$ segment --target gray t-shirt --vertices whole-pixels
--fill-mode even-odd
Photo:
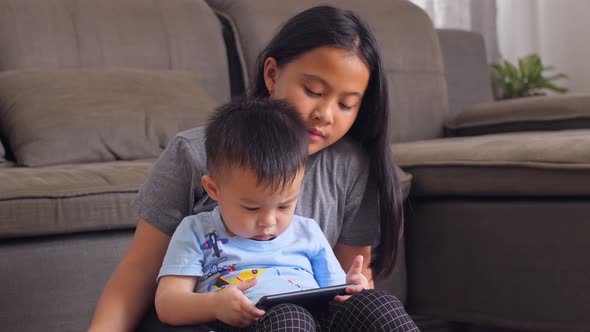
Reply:
[[[336,243],[354,246],[362,246],[377,245],[379,238],[379,224],[376,186],[373,181],[369,181],[369,165],[368,156],[360,144],[350,138],[343,138],[332,145],[316,153],[309,158],[298,204],[294,213],[316,220],[333,248]],[[206,193],[202,187],[201,177],[208,174],[204,141],[204,128],[200,127],[180,133],[170,142],[155,164],[145,184],[132,204],[137,209],[138,215],[168,235],[172,235],[183,218],[189,215],[212,210],[216,204]]]

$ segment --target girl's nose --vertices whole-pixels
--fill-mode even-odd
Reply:
[[[332,107],[330,102],[326,102],[319,105],[315,108],[311,114],[311,118],[315,121],[319,122],[320,123],[331,124],[333,121],[333,112]]]

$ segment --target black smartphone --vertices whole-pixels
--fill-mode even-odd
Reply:
[[[260,298],[256,305],[260,309],[266,310],[276,305],[283,303],[291,303],[299,305],[313,312],[325,308],[333,299],[337,295],[346,295],[346,288],[355,285],[353,284],[343,284],[334,286],[297,291],[292,292],[267,295]]]

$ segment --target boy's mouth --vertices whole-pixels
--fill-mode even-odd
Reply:
[[[252,239],[254,240],[261,241],[267,241],[271,240],[275,238],[275,236],[270,234],[261,234],[263,235],[258,235],[253,237]]]

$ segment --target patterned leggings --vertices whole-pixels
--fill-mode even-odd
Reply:
[[[331,304],[327,312],[323,313],[316,317],[302,307],[292,304],[282,304],[269,309],[263,317],[259,319],[256,325],[242,329],[229,326],[221,322],[217,322],[210,326],[216,331],[223,332],[255,332],[266,331],[289,332],[330,331],[344,332],[349,331],[353,332],[366,331],[386,331],[397,332],[420,331],[406,312],[401,302],[391,295],[375,290],[365,290],[360,293],[354,295],[344,303]]]

